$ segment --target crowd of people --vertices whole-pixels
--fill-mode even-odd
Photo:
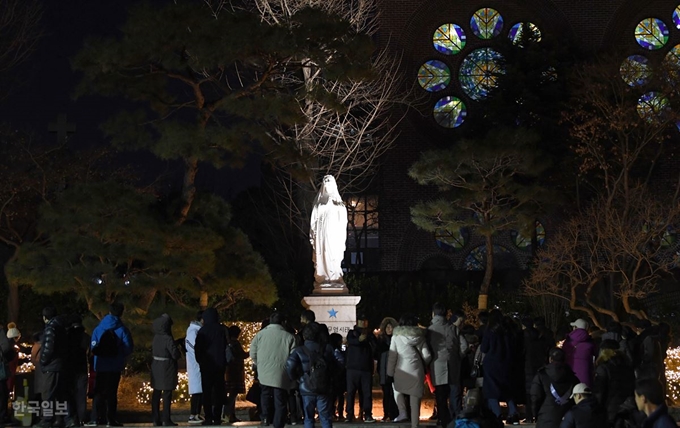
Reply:
[[[236,395],[246,392],[244,362],[250,356],[256,377],[247,398],[257,404],[262,425],[276,428],[303,423],[306,428],[312,428],[317,417],[323,428],[331,428],[334,422],[373,422],[373,375],[382,388],[383,422],[410,422],[411,428],[419,426],[421,402],[427,387],[436,399],[434,418],[441,427],[498,426],[535,422],[538,428],[583,428],[607,426],[617,428],[663,428],[675,426],[666,406],[665,356],[670,342],[670,328],[664,323],[655,325],[644,319],[632,326],[611,322],[604,331],[593,327],[583,318],[572,322],[568,331],[552,332],[541,317],[509,316],[498,310],[478,313],[478,326],[468,323],[463,312],[453,311],[438,303],[433,306],[430,324],[423,327],[414,315],[383,319],[375,335],[366,316],[360,313],[355,326],[343,337],[317,322],[313,310],[303,310],[297,331],[281,312],[275,312],[263,322],[247,353],[239,341],[240,328],[221,323],[216,308],[199,311],[189,325],[184,338],[173,339],[171,317],[165,313],[152,322],[151,417],[154,426],[176,426],[171,417],[172,394],[178,385],[179,361],[185,353],[191,408],[188,424],[217,425],[236,422]],[[89,337],[77,315],[59,315],[52,306],[43,309],[44,330],[34,336],[31,360],[35,366],[35,400],[40,403],[39,427],[122,426],[117,417],[117,394],[122,371],[134,347],[132,335],[121,319],[125,307],[115,302]],[[8,410],[9,389],[13,387],[20,333],[13,323],[0,332],[0,353],[3,359],[0,387],[0,425],[5,426],[13,422]],[[93,398],[92,411],[87,418],[87,391]]]

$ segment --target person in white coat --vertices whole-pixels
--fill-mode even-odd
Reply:
[[[188,382],[188,391],[191,397],[190,404],[190,416],[188,422],[190,424],[201,424],[202,420],[200,416],[202,401],[202,387],[200,367],[196,361],[195,352],[195,344],[197,332],[202,327],[202,315],[203,311],[198,311],[196,319],[191,321],[186,333],[185,341],[186,353],[186,359]]]
[[[419,425],[420,404],[424,388],[425,368],[432,357],[426,343],[426,331],[418,326],[416,317],[412,315],[404,315],[400,320],[400,325],[394,329],[388,357],[387,375],[394,378],[395,399],[399,410],[399,415],[393,422],[399,422],[407,419],[406,405],[404,395],[410,395],[411,421],[411,427],[415,428]]]

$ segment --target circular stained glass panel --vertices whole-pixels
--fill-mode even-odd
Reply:
[[[465,245],[465,238],[460,229],[452,232],[446,229],[441,229],[435,229],[435,237],[436,243],[438,247],[445,251],[451,252],[461,250]]]
[[[421,87],[426,90],[432,92],[443,90],[450,83],[451,75],[449,67],[443,62],[436,60],[430,60],[421,66],[418,73],[418,81]]]
[[[530,22],[524,23],[518,23],[512,26],[509,32],[508,36],[514,45],[522,47],[524,40],[529,40],[537,42],[540,42],[542,37],[540,30],[536,25]],[[525,30],[529,31],[528,35],[524,34]]]
[[[673,47],[667,54],[664,59],[664,66],[667,76],[668,81],[673,85],[677,84],[678,80],[680,76],[680,44]]]
[[[483,271],[486,267],[486,245],[482,245],[472,250],[467,256],[464,262],[464,268],[469,271]],[[513,264],[512,255],[507,248],[497,245],[493,245],[494,267],[501,266],[506,267]]]
[[[433,36],[433,43],[436,50],[446,55],[453,55],[459,53],[465,46],[466,40],[466,36],[462,28],[458,25],[449,23],[441,26],[436,30]]]
[[[635,29],[635,37],[638,44],[645,49],[652,50],[656,50],[665,46],[668,41],[669,35],[669,31],[665,23],[659,19],[655,18],[647,18],[640,22]]]
[[[621,76],[625,83],[631,86],[643,85],[647,83],[651,75],[651,68],[648,59],[641,55],[632,55],[625,59],[621,64],[620,71]]]
[[[440,126],[447,128],[454,128],[459,126],[463,123],[467,113],[467,109],[463,101],[456,97],[450,96],[442,98],[435,104],[433,113],[436,121]]]
[[[497,10],[490,8],[482,8],[475,12],[470,22],[470,26],[474,34],[481,39],[490,39],[499,35],[503,27],[503,19]]]
[[[676,7],[672,15],[673,24],[677,27],[676,28],[680,30],[680,6]]]
[[[665,111],[670,108],[670,103],[668,99],[659,92],[648,92],[639,98],[637,107],[637,111],[641,118],[650,122],[657,120],[661,115]]]
[[[497,86],[498,75],[504,73],[502,62],[503,58],[501,54],[490,48],[481,48],[471,52],[463,61],[460,68],[459,77],[462,88],[467,95],[474,100],[480,100],[487,97],[490,91]]]

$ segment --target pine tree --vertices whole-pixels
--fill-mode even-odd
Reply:
[[[493,236],[499,232],[514,229],[524,230],[533,226],[542,206],[548,199],[547,191],[538,184],[537,177],[549,166],[535,149],[537,138],[530,132],[519,129],[502,129],[493,131],[481,140],[465,140],[458,142],[450,149],[425,152],[409,171],[409,176],[422,185],[435,185],[439,191],[437,199],[421,202],[411,208],[412,221],[420,228],[433,232],[439,229],[454,231],[464,228],[482,235],[486,241],[486,262],[484,278],[480,288],[479,309],[485,309],[493,270]]]
[[[77,186],[63,192],[55,203],[42,206],[38,229],[44,239],[25,243],[19,248],[17,257],[8,267],[8,276],[14,281],[31,285],[36,292],[47,295],[57,292],[71,292],[87,304],[88,309],[99,319],[107,313],[108,304],[115,300],[125,302],[130,314],[144,316],[168,299],[190,312],[196,307],[202,291],[210,288],[215,308],[225,308],[242,298],[269,305],[275,300],[276,292],[266,266],[242,233],[229,226],[230,214],[227,205],[217,197],[208,197],[195,204],[185,223],[180,225],[173,224],[164,213],[163,207],[154,195],[142,193],[131,187],[108,182]],[[163,299],[155,299],[159,291]]]

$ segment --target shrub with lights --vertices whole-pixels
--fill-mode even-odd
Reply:
[[[680,404],[680,347],[668,349],[665,361],[665,368],[667,383],[667,396],[675,406],[676,405]]]
[[[231,322],[226,325],[236,325],[241,329],[241,333],[239,339],[246,353],[249,349],[251,341],[260,329],[260,323],[254,322]],[[188,375],[184,372],[180,372],[178,379],[178,387],[173,393],[173,403],[185,403],[190,401],[190,395],[188,391]],[[144,382],[137,394],[137,401],[141,404],[148,404],[150,403],[153,390],[151,386],[150,382]],[[252,384],[254,379],[253,361],[249,358],[244,361],[246,390],[248,390]],[[237,399],[242,400],[245,398],[245,394],[241,394]]]

